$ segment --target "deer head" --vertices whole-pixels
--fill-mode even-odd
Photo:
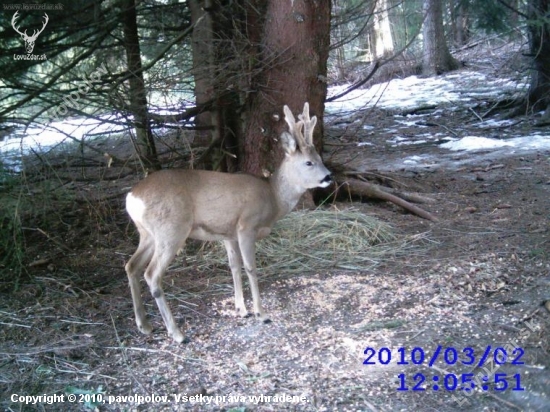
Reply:
[[[18,17],[18,12],[17,10],[11,20],[12,26],[17,33],[20,34],[25,43],[25,49],[28,54],[32,53],[34,48],[35,42],[39,34],[43,31],[47,24],[49,20],[49,16],[45,13],[43,25],[40,30],[34,30],[31,36],[27,35],[26,30],[22,33],[16,25],[16,21]]]
[[[285,120],[289,128],[289,132],[284,131],[280,137],[285,156],[281,164],[271,178],[271,183],[277,195],[276,198],[279,204],[280,216],[284,215],[294,208],[300,197],[306,190],[319,187],[324,188],[331,184],[330,172],[326,169],[313,143],[313,133],[318,117],[309,115],[309,105],[306,101],[302,113],[298,115],[298,122],[288,106],[284,105]]]

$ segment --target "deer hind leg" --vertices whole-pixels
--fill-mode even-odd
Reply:
[[[248,316],[248,314],[244,301],[242,286],[242,281],[241,270],[243,265],[241,256],[241,252],[237,241],[223,241],[227,252],[229,263],[233,278],[234,286],[236,315],[242,317]]]
[[[144,273],[145,268],[152,258],[154,250],[154,244],[152,236],[142,228],[138,226],[140,237],[139,245],[136,251],[125,266],[131,292],[136,323],[140,333],[149,334],[153,331],[151,325],[147,319],[142,299],[139,277]]]
[[[248,277],[253,299],[253,307],[256,318],[266,323],[270,322],[269,317],[264,312],[261,303],[260,295],[257,278],[255,255],[255,234],[244,232],[238,232],[238,244],[240,248],[245,270]]]
[[[171,311],[167,303],[162,286],[162,278],[167,268],[176,255],[176,253],[183,245],[184,241],[180,243],[157,241],[155,245],[154,253],[145,273],[145,278],[149,286],[152,295],[155,299],[169,335],[177,342],[180,343],[184,341],[184,336],[177,326]]]

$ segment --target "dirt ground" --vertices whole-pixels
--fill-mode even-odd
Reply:
[[[131,298],[123,266],[137,245],[137,236],[123,209],[123,195],[139,178],[129,174],[112,180],[106,170],[101,181],[73,186],[80,200],[65,212],[58,232],[28,231],[30,277],[23,278],[17,291],[3,290],[0,303],[0,358],[1,406],[6,410],[97,410],[358,411],[550,411],[550,165],[550,151],[543,150],[495,159],[463,152],[449,153],[434,143],[392,147],[391,115],[378,110],[370,147],[355,144],[365,136],[342,135],[342,129],[328,129],[326,158],[393,179],[396,186],[434,198],[435,203],[421,205],[439,218],[435,223],[413,216],[390,204],[375,202],[353,204],[365,212],[393,225],[396,235],[410,238],[412,247],[360,271],[326,270],[264,280],[260,285],[263,303],[273,322],[268,324],[232,317],[233,295],[229,268],[220,268],[218,273],[191,271],[192,275],[180,276],[181,268],[174,264],[165,277],[165,290],[177,321],[185,328],[190,343],[177,345],[168,338],[154,301],[145,289],[146,310],[155,328],[150,336],[141,335],[135,326]],[[468,163],[448,167],[388,167],[394,160],[425,153],[468,159]],[[474,120],[471,111],[452,109],[432,122],[457,131]],[[26,405],[22,396],[51,396]],[[411,125],[409,136],[425,132],[425,126]],[[526,119],[515,128],[532,129],[534,120]],[[64,394],[63,403],[50,397]],[[332,207],[350,207],[340,202]]]

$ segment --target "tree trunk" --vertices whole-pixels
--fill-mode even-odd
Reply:
[[[423,27],[423,74],[426,76],[438,75],[450,71],[455,70],[459,67],[459,63],[450,53],[446,42],[443,23],[442,4],[442,0],[424,0],[424,5],[423,9],[425,16]]]
[[[450,4],[451,12],[451,22],[453,38],[455,46],[458,47],[464,46],[469,40],[469,33],[467,13],[465,13],[467,5],[463,0],[451,0]]]
[[[200,0],[188,0],[188,4],[191,12],[191,18],[193,25],[192,46],[193,68],[195,99],[197,107],[201,106],[212,100],[214,96],[213,76],[212,71],[215,65],[213,47],[213,30],[211,14],[205,10]],[[210,110],[199,113],[195,118],[195,125],[197,129],[194,134],[194,143],[201,146],[207,146],[214,140],[213,130],[212,114]]]
[[[126,51],[128,72],[132,74],[129,80],[129,92],[130,110],[134,118],[134,123],[136,132],[137,144],[136,148],[138,155],[144,164],[145,168],[160,169],[160,164],[158,160],[154,139],[152,134],[148,112],[148,107],[141,60],[137,23],[136,5],[134,0],[123,0],[121,17],[123,25],[124,41],[124,46]]]
[[[239,169],[257,175],[265,174],[274,170],[282,158],[283,154],[279,142],[279,134],[287,128],[282,111],[283,105],[288,105],[294,114],[301,112],[304,102],[309,101],[311,115],[316,115],[318,120],[314,135],[314,143],[319,151],[322,146],[324,102],[327,90],[326,78],[330,36],[330,22],[331,0],[310,1],[306,0],[283,1],[273,0],[268,2],[264,20],[252,13],[248,15],[256,21],[249,21],[248,32],[254,44],[259,46],[251,50],[250,61],[256,62],[255,67],[262,67],[261,71],[251,79],[251,89],[245,99],[245,125],[243,138],[240,143]]]
[[[340,24],[331,30],[333,37],[332,42],[333,46],[337,45],[334,51],[335,64],[336,68],[337,77],[336,81],[344,81],[346,78],[346,59],[345,46],[344,42],[345,40],[345,36],[342,25]],[[333,0],[333,5],[334,9],[340,13],[343,8],[341,4],[341,0]]]
[[[550,13],[550,0],[530,0],[528,13],[530,17],[528,21],[530,48],[531,54],[533,58],[533,68],[531,72],[531,80],[528,95],[528,103],[533,111],[545,110],[545,119],[550,118],[550,24],[547,17]]]
[[[210,95],[204,91],[212,86],[214,103],[212,109],[210,122],[214,129],[207,162],[217,169],[231,172],[239,170],[258,175],[266,175],[275,169],[283,155],[279,142],[280,133],[287,128],[282,111],[283,105],[288,105],[295,114],[302,110],[304,102],[310,102],[310,114],[319,117],[314,135],[314,142],[320,151],[322,143],[324,102],[326,95],[327,62],[330,42],[330,0],[311,1],[307,0],[280,1],[250,0],[231,1],[225,0],[204,1],[204,8],[210,15],[212,27],[208,34],[197,32],[199,38],[209,37],[210,48],[204,48],[212,56],[210,64],[206,58],[195,58],[195,75],[206,73],[208,78],[197,85],[197,102],[199,93]],[[194,0],[190,4],[196,19],[200,19],[201,13],[199,0]],[[195,44],[193,52],[198,53],[201,46]],[[205,65],[210,65],[210,70],[200,70]]]
[[[393,39],[389,17],[387,0],[376,0],[373,15],[373,23],[370,35],[371,41],[371,52],[373,60],[379,60],[391,56],[394,50]]]
[[[212,102],[207,112],[202,113],[196,120],[198,126],[211,129],[197,136],[201,137],[199,144],[209,144],[209,148],[199,161],[196,167],[235,173],[238,169],[237,161],[239,150],[239,140],[242,134],[240,93],[245,87],[248,74],[242,61],[247,61],[246,53],[241,49],[250,41],[243,41],[251,28],[246,25],[246,17],[244,11],[249,3],[244,1],[238,2],[223,0],[190,0],[193,22],[200,23],[195,26],[193,45],[193,55],[196,101],[198,105],[208,102]]]

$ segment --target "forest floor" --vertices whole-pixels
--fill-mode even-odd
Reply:
[[[165,277],[165,290],[177,321],[185,328],[190,343],[176,344],[168,338],[153,298],[144,290],[146,309],[155,329],[151,335],[140,335],[135,325],[131,298],[123,266],[137,246],[137,236],[123,209],[124,195],[139,177],[116,169],[100,169],[100,181],[89,174],[63,186],[75,194],[36,205],[47,218],[59,217],[59,223],[46,230],[39,219],[25,228],[29,277],[21,277],[17,291],[5,286],[0,299],[0,402],[5,410],[97,410],[359,411],[550,411],[550,150],[546,147],[501,151],[488,148],[472,151],[453,151],[440,145],[474,135],[504,141],[520,136],[550,135],[549,126],[536,127],[537,116],[518,118],[515,122],[479,128],[478,107],[491,107],[496,101],[485,95],[471,105],[449,101],[425,106],[408,118],[403,112],[377,106],[354,114],[360,119],[368,119],[368,128],[353,128],[353,119],[328,125],[325,158],[378,177],[399,187],[435,199],[434,203],[421,205],[437,217],[439,222],[428,222],[387,203],[354,201],[353,206],[390,224],[397,235],[414,240],[406,253],[396,253],[361,271],[330,268],[289,277],[264,278],[260,285],[263,303],[271,318],[271,324],[231,317],[233,294],[229,270],[220,266],[219,273],[192,272],[193,276],[178,276],[179,266],[172,266]],[[498,61],[485,65],[478,59],[475,67],[460,69],[460,79],[481,71],[492,78],[502,75]],[[64,404],[48,404],[46,397],[33,405],[19,402],[19,396],[32,396],[64,394]],[[39,200],[45,194],[30,181],[28,190]],[[345,209],[349,204],[339,203],[331,207]],[[68,402],[69,394],[76,394],[76,402]],[[452,139],[442,139],[438,133],[449,135]]]

